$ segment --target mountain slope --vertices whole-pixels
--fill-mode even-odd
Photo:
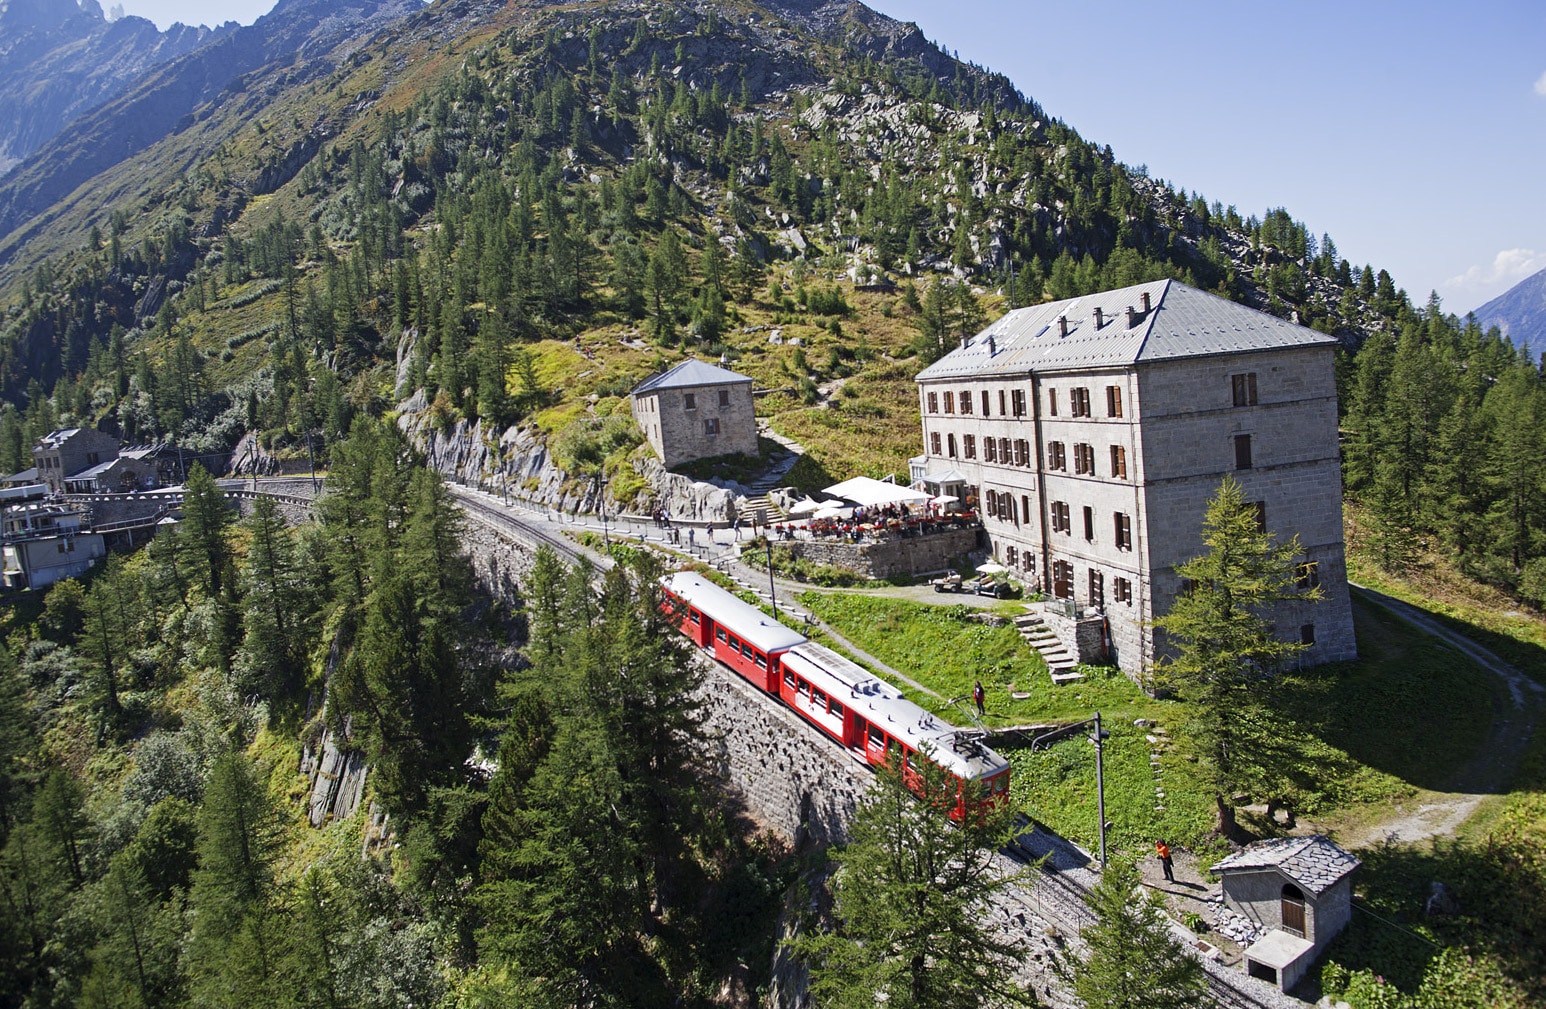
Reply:
[[[149,20],[130,16],[108,22],[96,0],[77,5],[73,0],[6,0],[0,3],[0,176],[60,132],[70,121],[123,91],[150,70],[238,27],[233,21],[216,28],[175,24],[163,33]]]
[[[248,101],[246,76],[277,66],[293,68],[283,85],[292,86],[332,68],[315,60],[342,42],[402,17],[419,6],[414,0],[293,0],[280,4],[250,27],[236,27],[158,68],[113,99],[81,115],[0,180],[0,232],[8,249],[32,235],[46,222],[36,219],[78,186],[122,163],[124,159],[178,134],[231,100]],[[0,261],[9,256],[0,248]]]
[[[1517,345],[1528,347],[1535,355],[1546,351],[1546,270],[1542,270],[1522,281],[1507,291],[1474,310],[1477,321],[1484,329],[1497,326]]]

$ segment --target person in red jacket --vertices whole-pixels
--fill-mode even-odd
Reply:
[[[979,717],[985,716],[985,690],[979,679],[975,684],[972,696]]]
[[[1162,840],[1157,840],[1155,848],[1161,863],[1166,880],[1174,883],[1173,868],[1173,861],[1170,847]]]

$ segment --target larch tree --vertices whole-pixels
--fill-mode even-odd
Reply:
[[[1274,636],[1267,612],[1276,603],[1288,600],[1319,601],[1320,588],[1300,589],[1295,568],[1303,552],[1297,537],[1281,543],[1260,525],[1260,515],[1237,481],[1227,475],[1207,507],[1203,523],[1205,553],[1177,567],[1177,573],[1190,587],[1155,624],[1177,650],[1158,664],[1156,685],[1173,691],[1188,703],[1183,742],[1200,760],[1200,772],[1215,794],[1217,832],[1226,836],[1233,832],[1235,821],[1230,796],[1256,775],[1252,743],[1254,731],[1273,720],[1246,716],[1261,713],[1261,686],[1306,645]]]
[[[881,1001],[892,1009],[955,1009],[1036,1004],[1034,997],[1013,980],[1013,968],[1021,954],[1015,946],[997,934],[983,911],[992,897],[1014,882],[994,868],[993,855],[1014,831],[1010,807],[973,804],[959,823],[950,818],[958,797],[958,782],[930,759],[904,759],[894,750],[850,826],[850,842],[835,855],[833,928],[793,940],[789,945],[811,968],[813,996],[824,1009],[871,1009]]]
[[[1117,857],[1104,868],[1097,884],[1084,897],[1097,920],[1080,932],[1088,948],[1088,957],[1071,965],[1073,989],[1087,1009],[1201,1009],[1209,1003],[1203,966],[1173,938],[1159,897],[1140,893],[1141,877],[1134,860]]]

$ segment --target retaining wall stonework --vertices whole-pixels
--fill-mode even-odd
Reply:
[[[789,549],[792,554],[808,561],[840,568],[873,578],[885,578],[897,575],[916,575],[955,567],[979,545],[979,529],[956,529],[876,543],[857,543],[821,540],[776,541],[776,545]]]

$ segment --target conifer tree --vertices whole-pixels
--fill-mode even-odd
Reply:
[[[1297,537],[1281,543],[1259,525],[1259,511],[1245,499],[1241,484],[1226,476],[1207,508],[1201,531],[1207,552],[1177,567],[1177,574],[1191,586],[1155,624],[1177,648],[1174,654],[1162,660],[1155,674],[1159,685],[1175,691],[1189,705],[1183,744],[1201,760],[1201,772],[1215,794],[1216,830],[1226,837],[1234,831],[1234,811],[1229,798],[1254,772],[1250,735],[1253,726],[1272,725],[1272,718],[1261,708],[1260,687],[1305,645],[1280,639],[1273,635],[1266,611],[1277,602],[1292,599],[1319,600],[1320,589],[1297,589],[1296,562],[1303,552]]]
[[[1088,948],[1088,957],[1072,964],[1073,989],[1087,1009],[1200,1009],[1209,1004],[1204,969],[1171,935],[1160,897],[1141,892],[1139,871],[1131,858],[1115,858],[1102,870],[1098,884],[1084,896],[1097,921],[1080,932]]]
[[[813,994],[820,1005],[834,1009],[871,1009],[880,1001],[897,1009],[948,1009],[1035,1004],[1034,996],[1015,985],[1011,973],[1019,951],[996,933],[983,914],[984,904],[1013,881],[996,874],[992,857],[1013,830],[1009,806],[972,808],[957,824],[949,816],[958,799],[957,783],[930,759],[904,760],[894,749],[850,827],[850,841],[836,856],[838,867],[834,879],[834,930],[799,938],[790,945],[811,966]]]

